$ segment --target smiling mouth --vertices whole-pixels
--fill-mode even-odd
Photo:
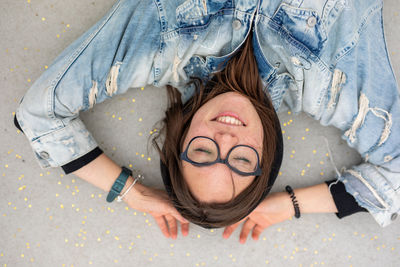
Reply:
[[[236,126],[246,126],[242,121],[237,118],[231,116],[223,115],[215,118],[214,121],[215,121],[226,124]]]

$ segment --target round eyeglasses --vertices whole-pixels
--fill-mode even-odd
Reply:
[[[237,174],[244,176],[253,176],[251,175],[259,176],[262,172],[259,163],[259,156],[257,152],[253,147],[245,145],[236,145],[230,149],[225,159],[221,159],[219,146],[213,139],[203,136],[195,136],[189,143],[184,152],[181,152],[180,159],[188,162],[195,166],[199,167],[212,165],[216,163],[221,163],[226,165]]]

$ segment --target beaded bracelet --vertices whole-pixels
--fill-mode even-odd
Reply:
[[[296,199],[293,189],[288,185],[286,187],[286,191],[289,193],[293,203],[295,212],[295,216],[296,218],[300,218],[300,211],[299,207],[298,202]]]

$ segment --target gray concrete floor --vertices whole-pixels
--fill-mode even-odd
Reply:
[[[61,167],[43,171],[36,162],[31,148],[25,136],[17,131],[12,122],[13,114],[19,101],[26,91],[58,54],[105,14],[115,1],[103,0],[82,0],[62,1],[40,0],[1,0],[0,5],[0,56],[1,93],[0,106],[1,135],[0,152],[0,266],[154,266],[379,266],[400,266],[400,230],[398,221],[385,228],[381,228],[368,213],[359,213],[341,220],[332,214],[305,215],[299,220],[291,220],[271,227],[263,232],[259,241],[248,240],[244,246],[238,242],[239,228],[228,241],[222,238],[222,229],[210,231],[191,224],[189,236],[183,238],[180,233],[177,240],[168,239],[164,237],[151,216],[127,208],[125,204],[115,203],[109,204],[105,201],[106,193],[71,174],[64,176]],[[81,117],[106,154],[119,164],[140,169],[146,176],[145,185],[163,188],[158,166],[159,160],[154,150],[147,151],[146,144],[149,133],[160,118],[166,105],[164,89],[147,87],[143,90],[133,88],[125,94],[99,104],[89,111],[81,113]],[[328,137],[332,150],[332,154],[339,169],[344,166],[348,167],[361,161],[358,153],[346,146],[337,129],[324,127],[304,114],[296,115],[286,113],[280,114],[285,140],[285,154],[280,176],[272,191],[282,191],[287,183],[297,187],[316,184],[334,177],[334,172],[327,156],[327,150],[322,136]],[[400,8],[397,0],[386,0],[384,9],[385,31],[392,62],[396,75],[400,78]]]

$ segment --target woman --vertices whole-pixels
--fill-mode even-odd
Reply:
[[[149,1],[119,0],[104,17],[60,54],[20,101],[15,120],[29,139],[41,168],[61,166],[66,173],[72,173],[104,190],[123,195],[123,200],[133,208],[151,213],[164,234],[176,238],[178,219],[182,224],[182,234],[188,234],[188,220],[204,227],[227,227],[223,235],[227,238],[240,222],[246,220],[240,237],[243,242],[251,230],[255,239],[269,225],[289,218],[299,212],[335,212],[341,217],[360,211],[368,211],[381,226],[385,226],[395,219],[400,208],[399,175],[400,106],[397,85],[388,59],[382,25],[382,1],[308,0],[239,1],[203,0],[170,1],[162,0]],[[79,118],[79,113],[108,98],[125,92],[130,87],[140,87],[148,84],[168,87],[170,105],[165,118],[164,143],[159,145],[163,178],[168,193],[135,183],[131,174],[117,191],[111,190],[124,171],[104,154]],[[290,195],[285,192],[267,195],[279,170],[282,147],[275,110],[284,110],[285,106],[297,113],[302,110],[325,125],[333,125],[342,130],[344,139],[362,155],[364,162],[338,175],[336,180],[306,188],[297,189]],[[217,158],[226,164],[212,164]]]

